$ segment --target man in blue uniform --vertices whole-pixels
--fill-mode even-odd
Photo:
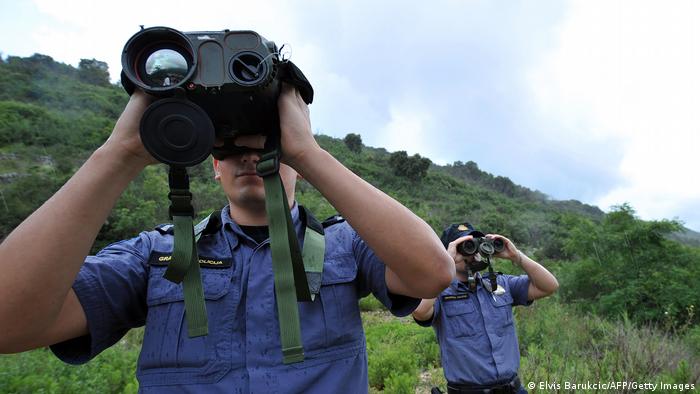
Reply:
[[[457,275],[450,285],[436,298],[424,299],[412,314],[418,325],[434,327],[441,352],[441,361],[450,394],[467,393],[526,393],[517,375],[520,358],[518,343],[511,307],[518,305],[530,305],[532,301],[552,294],[558,287],[558,281],[549,271],[517,249],[508,238],[495,234],[485,235],[467,223],[450,225],[443,233],[441,240],[454,261]],[[459,245],[474,238],[499,239],[504,243],[503,250],[493,256],[508,259],[525,271],[526,276],[496,275],[497,285],[494,290],[488,275],[482,275],[479,271],[487,268],[480,253],[465,256],[457,250]]]
[[[278,102],[283,153],[280,171],[297,235],[302,243],[303,227],[299,206],[293,201],[296,178],[301,175],[318,189],[347,220],[326,227],[324,267],[320,292],[314,301],[298,303],[305,361],[292,364],[283,364],[269,244],[263,182],[254,169],[261,156],[253,149],[214,161],[214,175],[227,195],[228,204],[213,221],[197,244],[210,334],[193,338],[188,337],[182,287],[162,278],[173,251],[173,235],[168,225],[107,247],[94,256],[87,256],[98,231],[126,186],[148,165],[156,163],[143,147],[138,132],[140,119],[151,98],[135,91],[109,138],[60,190],[13,231],[0,246],[0,332],[0,353],[12,353],[50,345],[56,355],[70,364],[86,362],[119,340],[130,328],[146,325],[137,371],[141,392],[359,393],[367,391],[367,358],[357,299],[371,292],[396,315],[408,315],[422,298],[435,297],[453,279],[454,265],[429,226],[403,206],[358,177],[317,145],[311,132],[308,108],[295,89],[285,84]],[[244,137],[236,145],[254,147],[261,145],[254,137]]]

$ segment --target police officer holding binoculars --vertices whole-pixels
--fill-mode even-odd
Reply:
[[[512,311],[512,307],[518,305],[530,305],[534,300],[554,294],[558,287],[558,281],[549,271],[516,248],[508,238],[495,234],[484,234],[467,222],[449,225],[440,238],[453,260],[456,268],[456,278],[437,298],[423,299],[412,315],[417,323],[425,327],[433,326],[440,346],[442,364],[449,394],[470,393],[526,393],[520,382],[518,375],[520,355]],[[524,270],[526,275],[515,276],[494,273],[490,263],[492,257],[507,259]],[[432,392],[440,392],[435,387]],[[489,273],[482,274],[487,268]]]
[[[454,266],[430,226],[395,200],[355,175],[316,143],[311,128],[308,105],[314,93],[300,71],[278,56],[277,46],[251,31],[181,32],[161,27],[142,30],[128,42],[123,55],[124,84],[131,97],[108,139],[53,197],[20,224],[0,245],[0,353],[14,353],[47,346],[66,363],[83,364],[117,342],[132,328],[146,326],[137,372],[141,392],[236,393],[360,393],[368,391],[367,352],[357,299],[372,293],[395,315],[408,315],[422,299],[436,296],[453,278]],[[119,196],[146,167],[160,161],[171,166],[171,213],[175,222],[108,246],[93,257],[87,254]],[[207,158],[213,153],[213,178],[221,184],[229,203],[193,231],[186,168]],[[305,286],[290,289],[276,273],[275,250],[294,254],[294,245],[303,248],[313,240],[318,264],[306,271],[306,253],[300,277]],[[295,183],[301,176],[318,189],[343,217],[318,226],[294,198]],[[282,217],[268,214],[270,190],[279,198]],[[288,247],[274,249],[279,228],[283,237],[292,238]],[[184,262],[183,270],[167,275],[175,263]],[[296,337],[287,333],[283,326],[296,326]],[[279,227],[279,219],[287,216],[290,227]],[[292,309],[276,308],[290,299]]]

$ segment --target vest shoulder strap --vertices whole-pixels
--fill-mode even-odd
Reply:
[[[309,228],[319,234],[324,236],[324,226],[317,220],[309,209],[299,204],[299,211],[300,217],[302,224],[305,228]]]
[[[194,235],[197,242],[201,237],[202,235],[206,235],[213,234],[219,231],[222,225],[221,216],[221,210],[216,210],[203,220],[197,224],[194,228]]]

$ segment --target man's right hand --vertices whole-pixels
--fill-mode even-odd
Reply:
[[[448,244],[447,253],[453,258],[455,265],[460,263],[465,262],[465,256],[457,252],[457,246],[465,241],[473,239],[473,235],[468,235],[456,239]]]
[[[131,96],[129,101],[116,123],[113,132],[101,148],[116,153],[116,157],[120,157],[127,161],[144,166],[157,163],[157,161],[145,148],[140,137],[140,121],[145,111],[155,98],[138,89],[136,89]]]

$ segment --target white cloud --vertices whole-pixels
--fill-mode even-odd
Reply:
[[[433,150],[431,146],[430,136],[435,134],[435,121],[431,113],[426,110],[426,106],[419,103],[406,101],[391,104],[389,109],[390,119],[381,129],[380,136],[378,144],[390,151],[405,150],[410,155],[420,152],[422,156],[439,157]]]
[[[700,161],[697,157],[700,141],[697,136],[700,128],[700,96],[699,32],[695,24],[700,16],[698,3],[691,1],[638,1],[634,2],[614,1],[601,2],[575,1],[559,30],[560,38],[558,47],[532,71],[532,85],[539,104],[540,116],[554,120],[558,124],[562,149],[577,149],[570,141],[608,141],[612,144],[621,144],[622,152],[617,168],[612,168],[624,182],[596,199],[601,208],[629,201],[642,217],[648,219],[668,218],[690,214],[684,208],[700,205],[700,182],[690,181],[689,174],[700,174]],[[689,223],[696,229],[700,228],[700,222]],[[592,159],[599,152],[586,152]]]

